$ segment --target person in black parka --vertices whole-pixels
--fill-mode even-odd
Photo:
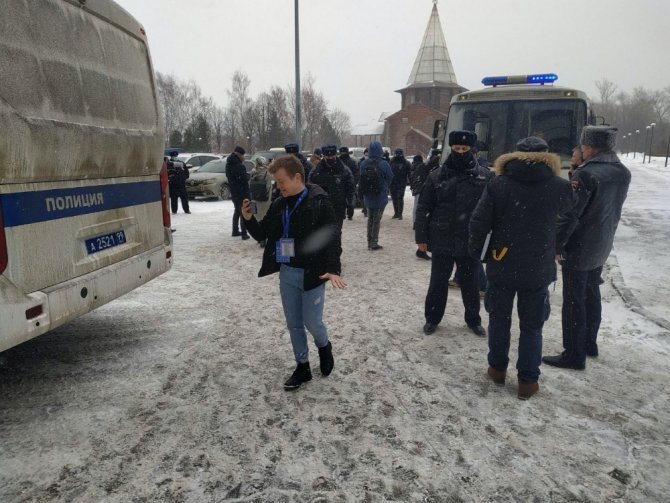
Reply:
[[[305,179],[308,180],[313,167],[312,163],[300,152],[300,148],[299,144],[292,143],[290,144],[286,144],[284,147],[286,153],[296,156],[300,161],[303,166],[305,174]]]
[[[472,258],[485,257],[488,282],[484,304],[489,314],[489,333],[488,374],[497,385],[504,384],[508,364],[513,303],[516,295],[520,332],[517,367],[520,399],[526,399],[537,392],[542,350],[542,327],[549,314],[548,285],[556,279],[556,224],[560,215],[570,210],[574,200],[569,182],[560,177],[561,162],[559,156],[548,152],[548,144],[535,136],[518,141],[516,152],[500,156],[495,163],[496,176],[487,187],[471,218],[469,248]]]
[[[190,213],[189,203],[186,188],[186,181],[189,177],[189,173],[183,162],[179,161],[177,157],[179,153],[177,150],[170,152],[170,158],[167,162],[168,177],[170,198],[171,210],[172,214],[176,214],[178,210],[178,200],[181,200],[182,209],[188,214]]]
[[[358,163],[350,156],[350,152],[348,147],[344,146],[339,148],[339,159],[343,164],[349,168],[352,173],[354,181],[353,205],[347,207],[347,219],[352,221],[354,213],[354,209],[357,204],[358,195],[356,189],[357,189],[360,177],[360,172]]]
[[[250,198],[249,181],[249,176],[243,163],[245,151],[242,147],[236,146],[233,153],[228,156],[226,162],[226,175],[231,194],[232,201],[234,205],[234,212],[232,222],[232,237],[240,236],[244,240],[249,239],[244,221],[241,217],[241,205],[243,200]]]
[[[411,165],[405,157],[403,149],[397,148],[394,152],[394,156],[389,162],[393,174],[393,178],[390,185],[390,191],[394,210],[394,214],[392,218],[402,220],[402,215],[404,207],[404,196],[406,188],[410,178]]]
[[[492,176],[490,171],[479,166],[470,150],[476,140],[476,135],[469,131],[452,131],[449,135],[449,145],[453,148],[442,167],[431,171],[420,194],[415,227],[415,240],[420,252],[432,251],[432,261],[430,282],[425,302],[425,324],[423,328],[425,334],[432,334],[444,316],[448,293],[448,280],[456,263],[461,275],[461,294],[465,310],[465,320],[469,328],[477,335],[483,336],[487,333],[481,325],[480,302],[477,274],[479,263],[468,255],[469,221],[483,191]]]
[[[346,166],[337,158],[337,148],[334,144],[321,147],[323,158],[312,171],[308,179],[309,183],[319,185],[328,195],[335,212],[337,223],[341,237],[342,226],[348,208],[353,206],[353,200],[355,188],[353,175],[347,166]]]

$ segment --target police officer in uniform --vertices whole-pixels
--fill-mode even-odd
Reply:
[[[350,156],[350,152],[348,147],[344,146],[339,148],[339,157],[340,161],[351,170],[354,180],[354,188],[357,188],[360,177],[360,172],[358,163]],[[352,220],[354,212],[354,207],[356,206],[357,194],[355,189],[354,192],[354,204],[347,207],[347,216],[348,220]]]
[[[347,209],[353,206],[353,201],[355,186],[353,175],[351,171],[337,156],[337,147],[334,145],[326,145],[321,148],[323,158],[312,171],[309,178],[309,182],[320,186],[328,195],[335,212],[336,220],[340,235],[341,242],[341,232]]]
[[[178,199],[181,199],[182,208],[186,214],[190,214],[189,203],[186,190],[186,181],[189,177],[189,173],[183,162],[179,161],[177,157],[179,152],[177,151],[170,151],[170,158],[167,163],[170,196],[171,210],[172,214],[176,214],[178,210]]]

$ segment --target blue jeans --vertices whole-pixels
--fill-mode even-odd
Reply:
[[[295,268],[282,264],[280,268],[280,295],[295,358],[297,363],[305,363],[309,361],[309,350],[307,341],[306,328],[312,335],[317,347],[321,348],[328,345],[328,334],[327,329],[322,320],[325,297],[325,283],[308,291],[304,291],[304,270],[300,268]]]
[[[587,354],[598,354],[597,337],[601,321],[601,297],[599,288],[602,266],[590,271],[579,271],[562,266],[563,296],[562,319],[563,345],[566,352],[565,357],[570,361],[576,364],[584,364]]]
[[[517,295],[517,310],[519,318],[520,332],[517,363],[518,377],[527,382],[537,382],[540,374],[540,367],[542,355],[542,328],[549,315],[548,288],[545,286],[535,290],[518,290],[502,286],[489,281],[485,299],[485,307],[489,315],[489,345],[488,362],[490,366],[499,371],[506,371],[509,362],[510,334],[514,299]]]

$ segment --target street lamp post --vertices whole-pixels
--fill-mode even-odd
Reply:
[[[636,155],[637,147],[637,143],[640,131],[641,130],[636,130],[635,133],[635,137],[633,155],[633,159],[635,159]]]
[[[630,149],[631,151],[632,139],[632,132],[629,132],[627,136],[628,136],[628,151],[626,155],[626,157],[629,157]]]
[[[296,119],[295,126],[296,142],[302,145],[301,107],[300,69],[299,28],[299,0],[295,0],[295,77],[296,106],[295,113]]]
[[[624,155],[628,156],[628,150],[630,150],[628,147],[628,135],[626,134],[621,137],[621,153],[622,157]]]
[[[665,167],[669,166],[668,165],[668,158],[670,155],[670,136],[669,134],[668,140],[666,152]]]
[[[648,124],[645,129],[646,129],[643,152],[643,164],[646,162],[647,148],[648,141],[649,137],[649,133],[651,128]]]
[[[650,130],[651,132],[650,137],[649,150],[648,159],[648,163],[650,163],[651,159],[651,154],[653,142],[654,129],[656,125],[655,123],[651,123],[650,126]]]

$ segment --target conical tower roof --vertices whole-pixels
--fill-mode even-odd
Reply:
[[[437,8],[437,0],[434,0],[432,11],[423,40],[407,83],[407,87],[422,87],[427,85],[444,84],[458,86],[456,77],[448,51]]]

